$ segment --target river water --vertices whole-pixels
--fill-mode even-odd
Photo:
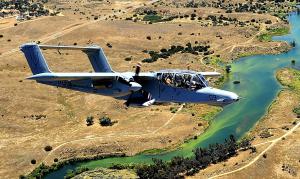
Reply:
[[[228,106],[213,119],[208,129],[196,139],[183,144],[176,150],[159,154],[151,155],[141,154],[130,157],[115,157],[78,163],[71,165],[67,165],[60,169],[47,175],[45,179],[56,179],[64,177],[68,169],[75,169],[76,167],[83,166],[90,168],[103,167],[108,167],[114,164],[152,163],[152,158],[159,158],[165,160],[169,160],[175,156],[182,156],[187,157],[193,155],[192,151],[197,147],[205,147],[212,143],[221,142],[231,134],[235,135],[238,139],[243,136],[266,114],[269,107],[272,102],[276,97],[278,93],[282,88],[276,79],[275,74],[278,69],[291,66],[291,60],[296,60],[296,66],[300,61],[300,48],[298,44],[300,44],[300,16],[293,12],[288,18],[291,25],[291,31],[289,35],[277,37],[273,37],[273,40],[282,40],[290,42],[294,40],[296,43],[296,47],[289,52],[276,55],[259,55],[241,58],[232,64],[232,72],[229,76],[228,81],[224,84],[223,89],[235,92],[236,93],[243,97],[243,99],[236,103]],[[242,81],[240,84],[232,84],[236,80]]]

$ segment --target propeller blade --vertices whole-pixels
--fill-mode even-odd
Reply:
[[[138,76],[141,70],[141,64],[139,62],[136,66],[135,72],[135,76]]]

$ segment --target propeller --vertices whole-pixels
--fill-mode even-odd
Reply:
[[[242,100],[246,100],[248,98],[239,96],[239,98],[237,99]]]
[[[139,76],[139,74],[141,70],[141,65],[142,64],[138,63],[137,64],[135,67],[135,73],[133,77],[133,79],[132,77],[128,83],[132,86],[130,87],[134,90],[131,90],[131,93],[128,98],[126,102],[124,103],[126,106],[127,108],[130,104],[130,103],[132,100],[133,93],[140,90],[143,87],[140,84],[134,81],[135,79],[135,77]]]
[[[141,64],[139,62],[136,66],[135,72],[135,76],[138,76],[141,70]]]

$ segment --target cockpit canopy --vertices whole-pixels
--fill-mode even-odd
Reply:
[[[165,72],[161,73],[158,73],[157,76],[158,80],[163,83],[169,86],[180,88],[183,88],[191,90],[197,90],[208,86],[208,84],[204,77],[200,74],[194,73],[176,72]]]

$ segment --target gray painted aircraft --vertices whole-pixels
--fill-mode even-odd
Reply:
[[[102,49],[98,46],[81,47],[75,46],[62,46],[40,45],[33,43],[28,43],[19,47],[25,56],[32,71],[33,75],[26,79],[36,80],[39,83],[88,93],[111,96],[117,99],[126,100],[125,105],[130,106],[146,107],[156,103],[166,103],[170,102],[179,103],[200,103],[219,106],[224,106],[235,102],[239,100],[239,96],[235,93],[210,87],[204,77],[211,77],[220,75],[220,73],[214,72],[196,72],[188,70],[165,70],[154,72],[140,72],[140,65],[137,66],[135,72],[117,72],[113,71]],[[51,72],[40,49],[56,49],[79,50],[85,53],[88,57],[94,70],[94,73],[57,73]]]

